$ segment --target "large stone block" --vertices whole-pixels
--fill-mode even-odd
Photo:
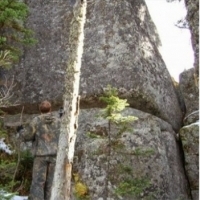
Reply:
[[[129,108],[123,112],[123,116],[137,116],[138,120],[133,122],[123,133],[119,134],[119,130],[114,124],[109,125],[107,120],[95,117],[100,113],[100,109],[87,109],[81,110],[79,121],[79,129],[77,135],[77,139],[74,164],[74,172],[80,176],[80,180],[88,187],[90,199],[106,199],[107,196],[111,200],[125,199],[128,200],[149,199],[160,200],[170,200],[181,199],[190,200],[189,192],[189,188],[184,170],[181,156],[179,146],[176,140],[176,135],[171,126],[164,121],[149,114]],[[127,186],[123,188],[123,183]],[[117,193],[117,191],[122,193]]]
[[[199,80],[199,0],[185,0],[185,3],[187,11],[187,16],[186,16],[189,26],[191,33],[191,39],[192,45],[194,52],[194,63],[195,73],[197,77],[197,83]]]
[[[194,68],[193,68],[186,70],[180,74],[180,81],[179,86],[185,103],[186,109],[186,113],[185,115],[186,117],[190,115],[190,114],[199,110],[199,87],[196,82],[194,74],[195,72]]]
[[[199,122],[198,122],[185,126],[184,127],[180,129],[180,136],[182,143],[184,153],[185,163],[185,168],[187,176],[189,181],[192,194],[194,200],[197,200],[197,192],[199,189]]]
[[[99,107],[98,97],[103,93],[108,84],[118,89],[120,96],[128,99],[130,106],[157,116],[169,122],[176,131],[181,127],[182,113],[174,89],[170,75],[158,50],[159,41],[155,26],[152,21],[145,3],[143,0],[134,0],[136,1],[127,0],[123,1],[118,0],[114,1],[95,1],[88,4],[87,19],[85,27],[85,41],[80,83],[81,107]],[[36,108],[36,104],[43,99],[51,100],[56,105],[61,105],[64,88],[64,81],[65,71],[69,50],[69,44],[68,40],[69,36],[70,22],[72,18],[72,6],[65,0],[57,1],[37,0],[37,2],[30,0],[26,0],[30,8],[30,14],[27,25],[34,30],[38,43],[36,46],[25,50],[21,62],[10,74],[17,73],[16,80],[17,85],[14,98],[19,100],[19,104],[27,104],[26,112],[32,111]]]
[[[144,112],[130,108],[124,110],[123,116],[135,116],[139,118],[124,129],[119,131],[119,127],[113,124],[109,125],[108,121],[98,116],[102,110],[96,108],[94,109],[81,109],[80,111],[73,169],[73,174],[77,174],[83,184],[87,186],[88,190],[88,194],[92,200],[103,199],[108,195],[110,200],[126,199],[127,200],[149,199],[160,200],[171,200],[180,199],[191,200],[189,193],[189,186],[185,175],[181,153],[179,145],[177,141],[176,134],[173,130],[170,124],[154,116]],[[36,115],[23,115],[8,115],[4,119],[4,125],[9,128],[15,129],[21,123],[27,123]],[[63,135],[61,139],[66,143],[67,138]],[[121,183],[128,184],[124,189]],[[117,194],[116,191],[123,192],[123,194]],[[53,113],[58,116],[58,112]],[[59,172],[64,175],[64,171]],[[73,200],[77,199],[74,195]],[[71,186],[74,186],[74,181]]]

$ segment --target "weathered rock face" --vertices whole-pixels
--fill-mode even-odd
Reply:
[[[77,134],[76,153],[74,167],[74,172],[78,174],[82,183],[88,186],[90,199],[106,199],[107,196],[111,200],[124,199],[129,200],[147,199],[149,198],[162,200],[189,199],[187,182],[183,167],[181,160],[180,151],[176,139],[176,135],[171,126],[167,123],[149,114],[133,109],[126,109],[124,115],[138,116],[138,120],[132,123],[130,128],[119,136],[117,126],[111,126],[111,131],[109,134],[108,121],[94,117],[101,111],[98,109],[85,109],[81,111],[79,119],[79,130]],[[108,133],[111,137],[109,152],[109,146]],[[139,182],[142,182],[143,188],[140,188]],[[141,190],[138,195],[136,190]],[[123,188],[123,184],[127,186]]]
[[[185,117],[186,117],[193,112],[198,111],[199,109],[199,88],[196,86],[194,74],[194,68],[189,69],[181,73],[179,77],[180,77],[179,86],[180,90],[182,94],[183,99],[184,99],[186,110]]]
[[[164,63],[157,49],[155,40],[157,36],[154,29],[146,6],[144,1],[136,1],[98,1],[91,5],[88,14],[88,18],[86,28],[86,35],[85,52],[83,57],[82,76],[82,81],[80,86],[81,90],[81,95],[84,100],[91,96],[101,94],[103,89],[109,84],[119,89],[122,96],[128,99],[131,106],[138,109],[148,112],[160,117],[173,124],[173,127],[178,127],[177,124],[181,117],[180,109],[174,91],[171,79]],[[152,32],[155,38],[155,39],[150,36]],[[172,117],[172,112],[173,108],[175,112]],[[95,16],[94,13],[100,13]],[[177,120],[173,122],[172,118]]]
[[[79,174],[81,179],[88,187],[91,198],[101,200],[108,196],[112,199],[120,199],[133,200],[144,199],[151,197],[160,200],[191,199],[188,193],[188,185],[183,166],[179,145],[175,138],[175,131],[181,127],[182,115],[172,81],[164,63],[157,49],[159,42],[155,27],[152,22],[146,6],[143,0],[107,1],[97,0],[88,5],[87,21],[85,28],[85,41],[80,88],[81,100],[81,112],[79,118],[79,125],[74,170]],[[25,113],[38,113],[38,103],[45,98],[51,101],[55,110],[62,105],[62,95],[64,91],[64,78],[69,49],[68,43],[70,24],[72,17],[72,6],[67,1],[27,0],[30,10],[30,14],[27,25],[35,31],[38,43],[34,48],[25,49],[20,64],[10,71],[10,75],[16,74],[15,79],[17,84],[14,99],[19,101],[19,106],[7,108],[9,113],[21,113],[21,106],[25,106]],[[128,99],[130,106],[137,109],[127,109],[125,114],[138,116],[139,120],[132,124],[133,129],[117,136],[117,128],[113,126],[110,133],[112,144],[108,145],[108,123],[104,120],[94,118],[99,111],[93,108],[101,106],[98,99],[108,84],[118,89],[120,96]],[[142,187],[137,195],[133,188],[142,182]],[[123,184],[133,189],[123,194]],[[10,125],[6,122],[8,126],[17,126],[18,122]]]
[[[199,178],[198,180],[199,174],[199,122],[197,122],[183,127],[180,131],[180,136],[182,143],[184,153],[185,163],[185,168],[186,172],[190,185],[193,200],[199,200]]]
[[[136,116],[139,120],[132,122],[126,131],[119,133],[119,127],[112,125],[109,132],[108,121],[96,116],[100,114],[101,109],[81,109],[79,119],[74,163],[73,168],[73,173],[79,177],[78,183],[73,183],[73,191],[77,184],[84,184],[88,189],[87,193],[90,200],[104,200],[107,196],[111,200],[125,199],[128,200],[145,200],[149,199],[160,200],[173,200],[178,199],[191,200],[189,187],[183,166],[181,152],[176,138],[176,134],[173,130],[170,124],[154,116],[132,108],[128,108],[123,112],[123,116]],[[7,116],[4,121],[6,126],[10,127],[17,126],[19,121],[19,115],[14,116]],[[34,116],[24,115],[22,120],[27,122]],[[110,134],[110,144],[108,137]],[[74,200],[79,199],[74,196]]]
[[[60,103],[62,101],[63,87],[63,82],[67,58],[69,25],[65,23],[70,22],[71,16],[70,8],[72,7],[64,1],[54,1],[38,0],[37,3],[33,0],[28,0],[27,3],[30,9],[29,18],[26,25],[31,28],[35,33],[35,38],[39,41],[35,46],[24,49],[23,56],[19,65],[15,67],[14,71],[11,71],[11,75],[15,75],[17,86],[15,91],[14,102],[17,98],[19,103],[25,105],[25,112],[34,113],[38,111],[37,104],[42,100],[46,99],[57,102],[57,99]]]
[[[123,1],[118,0],[114,1],[96,1],[88,5],[87,21],[85,28],[85,44],[82,67],[82,71],[80,89],[82,107],[94,107],[98,106],[98,96],[102,94],[105,88],[109,84],[118,89],[122,97],[127,98],[131,106],[162,118],[172,124],[173,128],[177,130],[180,128],[182,115],[170,76],[162,59],[158,51],[157,46],[159,42],[155,27],[151,19],[144,1],[140,0],[133,1],[129,0]],[[67,61],[68,41],[70,22],[72,17],[71,6],[64,0],[58,1],[50,1],[38,0],[36,4],[34,0],[26,0],[30,8],[30,15],[27,25],[34,30],[39,43],[33,48],[25,50],[20,65],[10,74],[17,73],[16,79],[17,85],[14,98],[19,100],[19,104],[23,104],[27,105],[28,109],[25,108],[25,112],[36,112],[37,108],[37,103],[43,99],[48,99],[52,101],[54,106],[62,104],[63,85],[65,69]]]
[[[190,185],[193,200],[198,200],[199,198],[199,89],[196,85],[195,82],[194,73],[195,69],[193,68],[192,68],[180,74],[180,87],[181,91],[185,104],[186,108],[186,112],[185,117],[183,121],[185,125],[181,128],[179,133],[182,144],[184,154],[185,166],[186,174],[187,174]]]
[[[196,75],[199,77],[199,0],[185,0],[186,7],[188,12],[187,13],[187,19],[189,23],[189,25],[191,32],[191,39],[194,52],[195,62],[194,64],[195,70]]]

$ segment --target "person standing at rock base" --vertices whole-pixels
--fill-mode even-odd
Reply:
[[[24,141],[32,141],[34,147],[33,152],[34,150],[34,159],[32,177],[32,181],[30,189],[30,194],[28,198],[30,200],[49,200],[50,198],[53,179],[56,161],[57,150],[60,131],[60,119],[54,116],[51,112],[51,103],[47,101],[43,101],[39,107],[41,114],[33,119],[28,125],[24,126],[18,127],[18,131],[22,134]]]

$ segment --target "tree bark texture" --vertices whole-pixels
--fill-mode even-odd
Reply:
[[[51,200],[69,200],[71,192],[71,176],[72,166],[74,154],[74,150],[76,137],[76,133],[78,125],[79,103],[79,84],[80,78],[81,60],[83,52],[84,28],[85,21],[86,15],[86,10],[87,4],[86,0],[77,0],[73,8],[73,17],[70,26],[70,31],[69,40],[70,50],[68,62],[66,72],[65,89],[64,98],[64,109],[65,113],[62,119],[61,126],[59,143],[57,157],[56,166],[52,191]]]

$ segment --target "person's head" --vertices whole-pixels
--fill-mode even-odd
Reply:
[[[42,104],[39,105],[39,109],[41,113],[47,113],[51,111],[51,103],[48,101],[46,100],[40,103]]]

